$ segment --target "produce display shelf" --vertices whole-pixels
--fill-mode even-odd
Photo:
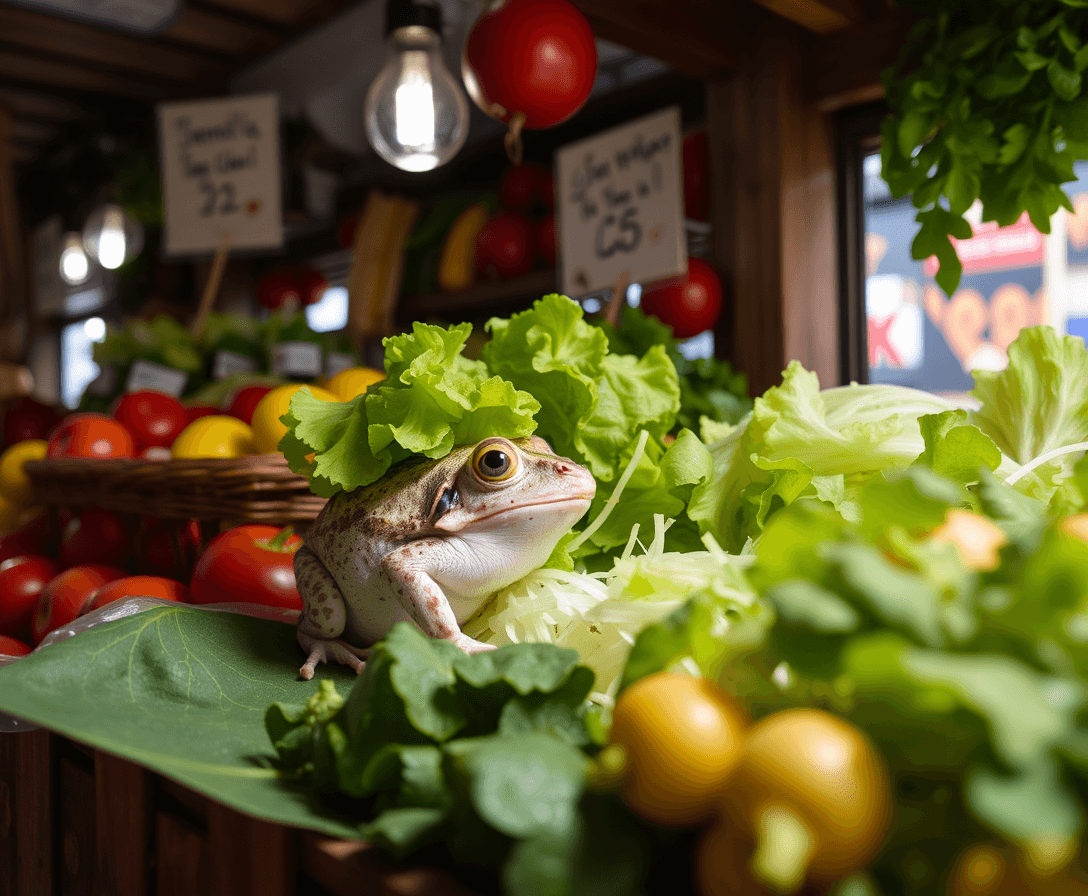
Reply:
[[[99,894],[103,896],[350,896],[364,892],[389,896],[472,896],[472,891],[443,870],[395,863],[369,843],[342,840],[248,817],[123,758],[89,748],[44,729],[17,733],[0,733],[0,893],[10,896]]]
[[[307,478],[291,471],[282,455],[271,454],[229,459],[160,460],[126,459],[50,459],[28,462],[25,468],[35,490],[36,500],[49,506],[93,508],[131,514],[147,514],[166,519],[215,520],[232,523],[264,523],[304,527],[316,517],[327,500],[311,493]]]

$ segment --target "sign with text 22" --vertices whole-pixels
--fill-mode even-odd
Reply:
[[[572,297],[613,286],[622,277],[633,283],[647,283],[686,274],[687,266],[683,213],[679,108],[671,107],[565,147],[556,152],[557,218],[561,289]]]
[[[164,209],[164,251],[171,256],[198,255],[215,251],[228,235],[232,250],[282,248],[283,230],[278,104],[275,93],[162,104],[158,107],[160,156]]]

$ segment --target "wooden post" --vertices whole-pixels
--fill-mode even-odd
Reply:
[[[148,890],[148,859],[150,847],[150,811],[148,797],[147,772],[137,764],[100,752],[95,752],[96,849],[95,862],[95,892],[104,896],[145,896]]]
[[[210,881],[208,896],[291,896],[294,891],[295,856],[295,835],[291,828],[253,819],[213,801],[208,801],[208,862]]]
[[[755,8],[743,10],[740,66],[736,74],[707,82],[707,121],[711,182],[711,261],[725,274],[731,285],[732,313],[720,322],[716,335],[725,349],[722,353],[747,375],[755,396],[776,384],[790,360],[796,359],[818,373],[822,387],[839,383],[834,136],[829,117],[804,98],[803,67],[805,37],[797,27]]]
[[[48,731],[39,730],[22,733],[0,733],[0,893],[16,896],[37,896],[54,893],[54,820],[53,755],[54,739]]]

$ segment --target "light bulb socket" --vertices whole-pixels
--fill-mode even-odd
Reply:
[[[440,7],[418,0],[387,0],[385,26],[385,37],[389,37],[394,31],[405,27],[420,26],[428,28],[441,38],[442,31],[442,13]]]

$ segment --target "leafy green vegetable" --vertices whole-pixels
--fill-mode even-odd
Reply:
[[[882,126],[882,168],[893,196],[912,195],[920,228],[911,250],[917,260],[936,255],[940,264],[936,280],[948,295],[955,291],[963,270],[949,237],[969,239],[973,231],[963,216],[977,199],[982,202],[982,220],[1012,225],[1025,211],[1040,232],[1050,232],[1050,217],[1061,207],[1074,210],[1060,184],[1076,180],[1073,162],[1088,159],[1088,92],[1083,90],[1083,74],[1088,65],[1088,23],[1082,13],[1082,0],[1036,0],[1032,2],[956,0],[904,0],[904,5],[924,16],[904,44],[898,66],[884,73],[886,97],[892,112]]]

